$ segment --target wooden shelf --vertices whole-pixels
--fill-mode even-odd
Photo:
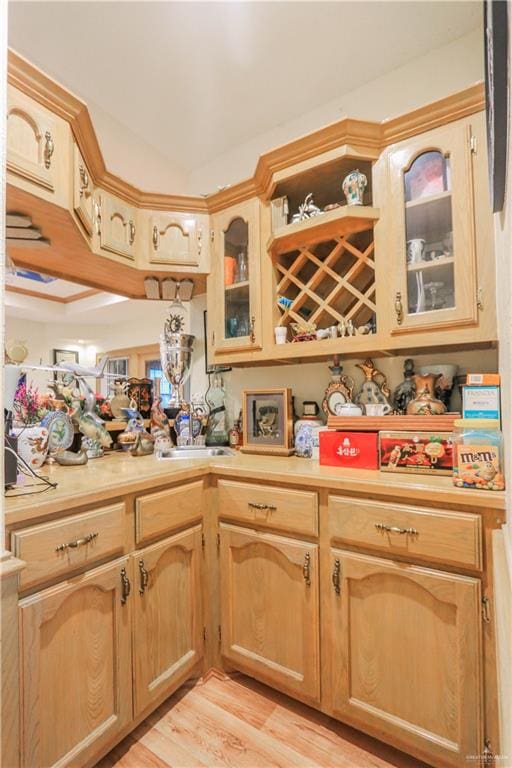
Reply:
[[[282,227],[274,233],[268,242],[267,248],[272,257],[304,247],[311,246],[347,234],[365,231],[372,228],[374,224],[379,218],[379,209],[366,206],[343,206],[308,219]]]
[[[228,292],[233,292],[249,288],[250,283],[247,279],[247,281],[244,281],[236,282],[230,285],[226,285],[225,287],[225,291]]]
[[[409,431],[416,432],[420,431],[435,432],[452,432],[454,421],[462,416],[455,411],[439,415],[426,415],[422,416],[406,415],[387,415],[378,417],[366,416],[329,416],[327,421],[328,429],[348,431]]]
[[[452,257],[448,257],[440,258],[436,260],[428,262],[423,262],[412,264],[407,264],[407,271],[410,272],[428,271],[433,270],[454,264],[456,258]]]
[[[405,206],[407,209],[414,208],[425,205],[429,205],[438,201],[450,199],[452,194],[450,190],[432,195],[417,198],[413,200],[406,202]]]

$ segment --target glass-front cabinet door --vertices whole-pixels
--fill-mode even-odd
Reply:
[[[215,352],[261,348],[261,301],[260,278],[260,220],[258,200],[250,200],[216,215],[214,223],[215,273],[215,304],[210,306],[210,312],[213,316],[211,344]]]
[[[418,329],[426,330],[470,324],[477,322],[476,291],[476,271],[472,177],[472,149],[470,125],[465,121],[432,131],[396,146],[389,154],[391,190],[391,203],[394,208],[392,249],[388,257],[393,260],[391,294],[390,299],[393,303],[392,334],[408,332]]]

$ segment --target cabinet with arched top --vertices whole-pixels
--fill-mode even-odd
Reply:
[[[486,266],[492,265],[492,245],[485,237],[479,217],[489,217],[488,206],[482,205],[482,195],[487,193],[487,183],[481,157],[484,152],[481,115],[457,121],[393,145],[386,150],[387,192],[383,210],[386,226],[385,241],[379,242],[381,258],[385,257],[388,288],[384,293],[388,311],[380,313],[387,318],[387,330],[396,340],[410,338],[412,334],[456,330],[482,327],[484,302],[490,312],[493,299],[484,289]]]
[[[211,236],[213,241],[212,269],[208,284],[209,332],[208,343],[214,353],[243,350],[262,349],[262,328],[260,242],[260,202],[256,197],[213,215]]]
[[[95,194],[93,204],[93,241],[96,245],[93,250],[105,251],[128,260],[135,261],[139,238],[138,227],[138,209],[98,188]]]

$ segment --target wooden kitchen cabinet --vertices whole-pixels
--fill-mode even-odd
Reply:
[[[318,545],[222,523],[220,527],[221,646],[222,655],[237,668],[275,687],[290,693],[301,699],[318,701],[320,694],[319,671]]]
[[[82,765],[102,747],[112,741],[120,730],[130,722],[132,714],[130,615],[130,598],[126,599],[128,558],[123,558],[24,599],[19,604],[21,649],[22,697],[21,709],[22,725],[21,765],[33,768],[46,768]]]
[[[394,335],[443,330],[447,331],[478,323],[478,305],[477,246],[475,234],[474,167],[474,155],[478,117],[454,122],[391,146],[387,151],[389,194],[384,213],[387,220],[387,235],[391,246],[387,252],[386,272],[389,281],[386,293],[387,309],[379,320],[389,323],[388,331]],[[384,242],[378,244],[386,254]]]
[[[76,144],[73,147],[73,208],[83,227],[87,235],[91,236],[93,231],[94,209],[93,200],[94,187],[86,164]]]
[[[332,698],[333,714],[381,737],[437,766],[467,766],[467,755],[477,755],[483,752],[482,679],[480,580],[342,550],[331,549],[332,586],[326,630],[330,633],[333,651]]]
[[[203,629],[201,599],[201,587],[202,529],[199,524],[172,537],[134,553],[131,557],[136,578],[134,601],[133,640],[134,689],[134,713],[135,717],[153,702],[174,691],[187,677],[203,656]]]
[[[134,261],[136,255],[137,233],[137,209],[117,198],[103,191],[99,191],[96,195],[94,202],[94,227],[100,249]]]
[[[149,263],[161,266],[184,267],[207,271],[208,231],[208,216],[193,216],[181,213],[163,213],[153,213],[149,218],[149,241],[148,245]]]
[[[212,216],[213,238],[213,248],[212,271],[208,281],[208,319],[210,334],[208,341],[213,354],[232,351],[262,349],[262,316],[260,246],[260,202],[256,197]]]

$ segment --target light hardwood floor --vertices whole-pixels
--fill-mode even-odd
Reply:
[[[424,764],[362,734],[244,676],[222,679],[212,678],[191,688],[182,689],[170,698],[104,758],[95,768],[200,768],[204,766],[244,768],[426,768]]]

